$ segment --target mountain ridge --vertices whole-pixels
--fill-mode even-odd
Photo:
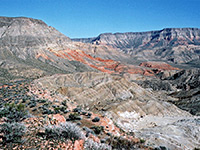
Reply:
[[[200,59],[200,28],[165,28],[165,29],[153,31],[143,32],[135,32],[117,33],[113,33],[115,34],[109,33],[101,34],[95,38],[77,39],[72,39],[73,41],[77,41],[81,42],[94,44],[99,45],[108,45],[113,47],[117,49],[122,52],[131,56],[138,57],[138,59],[155,60],[169,61],[170,62],[179,64],[184,63],[188,63],[195,60],[196,61]]]
[[[94,36],[95,37],[90,37],[80,38],[76,37],[78,38],[71,38],[72,40],[85,39],[91,39],[96,38],[102,35],[110,35],[125,34],[143,34],[147,33],[160,32],[167,30],[171,30],[175,29],[173,30],[178,29],[184,30],[186,29],[199,30],[199,28],[195,27],[190,27],[176,28],[172,28],[168,27],[170,28],[166,27],[168,28],[163,28],[159,30],[160,29],[155,30],[141,31],[135,31],[131,32],[133,31],[125,32],[109,32],[101,33],[97,36],[96,37]]]

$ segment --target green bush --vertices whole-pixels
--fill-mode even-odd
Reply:
[[[140,139],[140,143],[145,143],[145,140],[144,139]]]
[[[0,132],[2,135],[2,139],[4,144],[9,143],[19,143],[23,142],[21,140],[26,131],[26,129],[25,125],[21,123],[14,122],[12,123],[5,123],[0,125]]]
[[[8,122],[17,122],[21,121],[26,118],[27,118],[28,113],[25,109],[25,105],[23,104],[17,104],[11,103],[13,104],[5,104],[4,107],[3,106],[0,110],[0,118],[5,117],[6,117]]]

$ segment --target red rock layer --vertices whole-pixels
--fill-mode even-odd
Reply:
[[[111,74],[115,73],[116,74],[130,73],[131,74],[141,74],[147,76],[154,76],[156,72],[152,71],[152,68],[157,68],[159,73],[162,70],[178,70],[178,68],[175,68],[169,65],[169,64],[157,62],[144,62],[142,63],[138,66],[121,64],[120,62],[109,59],[104,59],[97,57],[93,57],[90,55],[81,50],[73,50],[69,49],[56,51],[51,49],[48,49],[52,54],[63,59],[66,59],[70,61],[78,61],[82,63],[98,70],[102,72],[105,72]],[[36,57],[37,60],[40,57],[51,61],[54,62],[54,60],[48,56],[44,54],[38,54]]]

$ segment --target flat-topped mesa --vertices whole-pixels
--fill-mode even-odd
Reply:
[[[61,45],[64,43],[71,41],[70,38],[67,37],[52,27],[47,25],[46,23],[41,20],[31,18],[21,17],[0,17],[0,34],[1,44],[5,45],[7,42],[8,46],[15,45],[19,46],[20,47],[24,46],[22,47],[46,46],[49,44],[54,44]]]
[[[64,36],[67,40],[71,40],[70,39],[59,32],[54,28],[50,26],[49,26],[44,22],[41,20],[31,18],[21,17],[0,17],[0,29],[1,27],[0,33],[0,37],[2,38],[6,36],[29,36],[34,37],[32,36],[39,37],[45,37],[50,36],[50,37],[54,36],[59,37],[60,35],[63,39]]]
[[[19,22],[24,23],[28,21],[32,22],[33,23],[44,25],[48,26],[47,25],[47,24],[41,20],[37,19],[30,18],[26,17],[6,17],[0,16],[0,22],[1,20],[0,27],[6,26],[7,24],[7,26],[14,21],[18,21]]]
[[[168,41],[173,39],[171,38],[178,38],[178,40],[180,40],[179,38],[183,38],[184,40],[188,40],[190,41],[187,41],[195,44],[199,44],[200,42],[200,29],[196,28],[165,28],[161,30],[142,32],[136,32],[116,33],[104,33],[95,38],[87,38],[87,40],[83,39],[85,38],[78,39],[74,39],[72,40],[90,43],[92,43],[95,41],[101,41],[102,43],[106,43],[109,45],[120,48],[127,47],[127,48],[131,46],[136,47],[140,46],[142,43],[141,39],[142,40],[154,42],[154,40],[161,40]],[[127,41],[134,41],[136,42],[128,42],[127,44]],[[125,39],[126,41],[121,41]],[[164,46],[166,44],[164,43],[163,43]],[[170,43],[165,43],[167,44],[169,44]],[[161,47],[162,45],[162,44],[160,45]],[[136,44],[135,46],[133,45]],[[137,44],[138,42],[138,46]]]
[[[121,51],[134,57],[138,57],[139,59],[154,60],[158,61],[161,60],[169,61],[175,63],[187,63],[193,61],[199,60],[200,56],[200,29],[196,28],[166,28],[161,30],[144,32],[137,32],[115,33],[107,33],[101,34],[95,38],[87,38],[87,40],[83,39],[73,39],[71,40],[102,45],[108,45],[118,49]]]

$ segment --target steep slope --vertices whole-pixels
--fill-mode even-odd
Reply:
[[[79,62],[70,62],[67,60],[58,58],[48,50],[50,48],[56,50],[62,50],[68,48],[73,48],[75,47],[69,38],[59,32],[54,28],[48,25],[40,20],[30,18],[20,17],[16,17],[12,18],[8,17],[0,17],[0,69],[4,72],[5,76],[1,75],[1,82],[7,81],[11,79],[24,78],[34,78],[42,76],[47,75],[58,73],[66,73],[80,71],[84,71],[95,70],[90,67]],[[51,59],[48,57],[51,56]]]
[[[135,57],[136,55],[138,59],[159,60],[164,60],[169,61],[175,63],[185,63],[196,60],[199,60],[200,52],[200,29],[196,28],[167,28],[162,30],[157,31],[143,32],[114,33],[116,34],[109,33],[101,34],[97,38],[77,39],[72,39],[75,41],[87,42],[96,44],[105,45],[109,45],[122,51],[127,54],[129,54]]]

